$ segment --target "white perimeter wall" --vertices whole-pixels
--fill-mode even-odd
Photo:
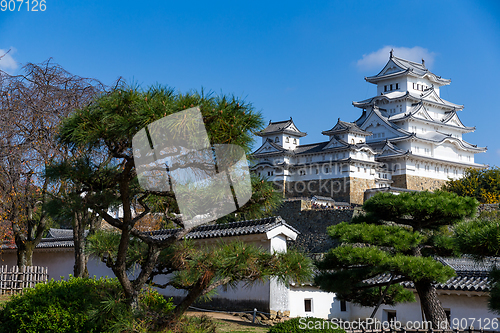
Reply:
[[[74,273],[74,253],[73,248],[65,248],[54,251],[42,251],[36,250],[33,255],[33,266],[49,267],[48,268],[49,279],[53,279],[58,280],[62,277],[67,278]],[[97,258],[92,258],[91,256],[87,265],[90,276],[103,277],[114,277],[113,271],[109,268]],[[7,250],[0,254],[2,260],[1,265],[9,265],[9,268],[16,265],[17,261],[16,251]]]
[[[454,318],[460,320],[463,318],[471,318],[480,319],[484,322],[485,319],[492,319],[500,317],[489,311],[487,305],[488,297],[485,293],[483,296],[460,294],[462,295],[439,295],[442,305],[445,310],[450,310],[450,316],[452,323]],[[420,304],[416,295],[417,302],[400,304],[396,306],[381,305],[376,314],[375,318],[382,321],[387,321],[387,311],[396,311],[396,319],[404,325],[410,321],[414,322],[416,321],[421,322],[422,318]],[[346,317],[350,320],[362,319],[369,318],[373,310],[373,307],[363,307],[347,303],[347,312]]]
[[[340,309],[340,302],[335,299],[335,294],[322,291],[315,287],[303,286],[301,287],[290,287],[289,295],[290,309],[290,317],[304,317],[329,318],[333,318],[336,307]],[[311,299],[311,312],[305,312],[304,300]]]

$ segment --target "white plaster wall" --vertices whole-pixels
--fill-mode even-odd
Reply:
[[[456,151],[456,149],[453,144],[447,143],[443,143],[442,145],[436,146],[434,150],[435,156],[440,158],[443,159],[447,159],[458,160],[458,155]]]
[[[268,280],[264,282],[257,282],[251,285],[247,285],[243,282],[237,283],[236,288],[230,288],[218,287],[216,293],[213,297],[214,300],[218,298],[241,301],[250,300],[269,302],[270,298],[270,284]],[[172,288],[174,287],[168,287],[163,289],[157,289],[159,293],[168,296],[184,296],[188,293],[183,290]],[[169,276],[161,276],[154,279],[154,283],[163,284],[169,281]]]
[[[72,247],[67,249],[60,249],[56,251],[36,250],[33,255],[33,266],[49,267],[48,268],[49,279],[59,280],[62,277],[67,278],[74,273],[74,252]],[[112,270],[107,267],[97,258],[91,257],[87,265],[90,276],[103,277],[114,277]],[[1,253],[2,265],[7,265],[10,267],[16,265],[16,252],[8,250]]]
[[[290,287],[289,297],[290,301],[290,317],[314,317],[327,319],[328,318],[338,317],[335,310],[337,307],[340,313],[339,301],[335,301],[335,294],[322,291],[317,288],[308,286],[303,286],[301,287]],[[306,299],[312,299],[312,305],[311,312],[305,312],[304,301]]]
[[[455,317],[457,321],[463,318],[472,318],[485,320],[486,319],[492,320],[500,317],[489,311],[487,307],[487,302],[488,298],[485,294],[482,296],[467,296],[465,293],[460,295],[438,295],[444,309],[450,310],[450,316],[452,323]],[[396,306],[381,305],[375,316],[378,320],[383,321],[387,320],[387,310],[392,311],[396,311],[397,320],[403,324],[403,325],[410,321],[415,322],[415,321],[422,322],[422,317],[420,305],[417,297],[417,302],[400,304]],[[373,310],[373,307],[363,307],[348,303],[347,310],[347,314],[348,320],[364,319],[369,318]]]
[[[271,251],[281,252],[285,252],[287,251],[287,247],[286,238],[284,235],[279,235],[275,237],[273,237],[270,241],[270,242]]]

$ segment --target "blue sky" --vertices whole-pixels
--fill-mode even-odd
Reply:
[[[0,69],[15,74],[25,62],[41,62],[51,57],[71,73],[96,79],[111,85],[119,76],[145,87],[158,83],[171,86],[181,91],[204,88],[219,93],[231,93],[253,103],[256,109],[261,111],[267,121],[287,120],[291,115],[300,130],[309,134],[301,143],[311,143],[326,140],[320,132],[331,128],[339,117],[345,121],[354,121],[360,116],[360,110],[352,106],[352,101],[359,101],[375,95],[375,86],[364,81],[364,77],[376,74],[387,61],[389,48],[395,48],[395,55],[417,61],[424,57],[427,67],[438,75],[452,80],[452,84],[441,89],[442,98],[466,106],[459,115],[466,126],[476,126],[476,132],[464,135],[464,140],[488,148],[488,152],[476,155],[476,162],[500,166],[499,113],[498,98],[500,94],[500,2],[496,1],[273,1],[69,1],[46,0],[46,11],[28,12],[25,5],[18,12],[0,11],[0,49],[11,52],[0,61]]]

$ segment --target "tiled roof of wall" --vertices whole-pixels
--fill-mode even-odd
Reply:
[[[300,234],[296,229],[289,225],[278,215],[273,217],[235,222],[224,224],[206,225],[198,226],[188,233],[185,238],[190,239],[201,239],[225,237],[249,235],[254,234],[263,234],[276,228],[281,226],[285,226],[298,234]],[[73,241],[73,231],[70,229],[49,229],[49,237],[43,238],[36,248],[69,248],[74,246]],[[165,229],[156,231],[150,233],[154,238],[161,239],[165,239],[177,233],[179,229]],[[2,244],[2,248],[7,249],[12,248]]]

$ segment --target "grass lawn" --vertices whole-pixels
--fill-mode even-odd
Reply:
[[[2,305],[9,300],[11,296],[12,295],[0,295],[0,308],[4,306]]]
[[[235,320],[219,319],[213,319],[217,324],[217,332],[224,333],[228,332],[241,333],[265,333],[269,331],[270,326],[264,326]]]

